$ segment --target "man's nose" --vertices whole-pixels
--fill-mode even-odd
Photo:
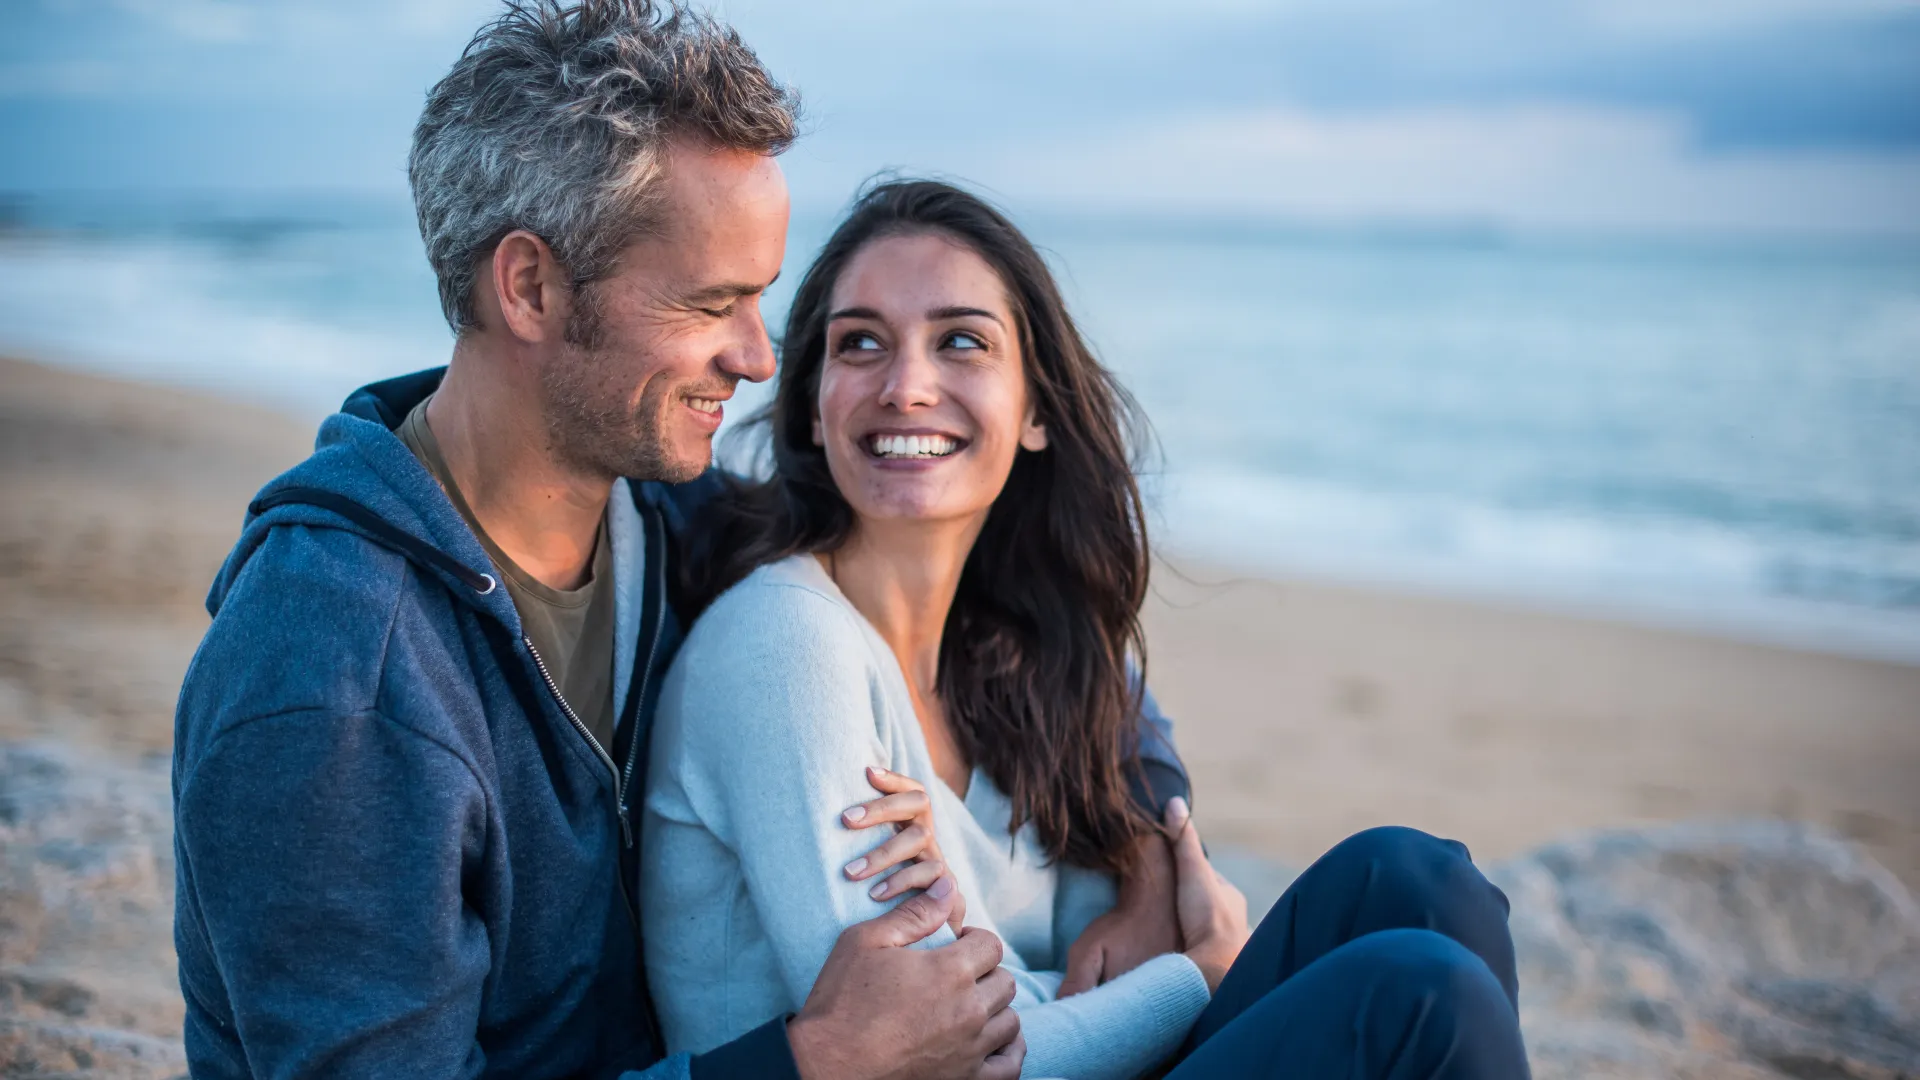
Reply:
[[[719,359],[721,369],[727,373],[751,382],[764,382],[774,375],[776,368],[775,352],[764,321],[756,312],[749,318],[740,320],[744,330],[739,339],[723,352]]]

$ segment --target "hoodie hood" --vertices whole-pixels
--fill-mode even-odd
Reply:
[[[280,526],[342,529],[400,553],[423,572],[438,577],[463,602],[501,621],[517,636],[521,633],[519,617],[506,590],[495,587],[495,570],[487,553],[435,479],[393,432],[411,410],[439,387],[447,369],[441,367],[372,384],[357,391],[320,426],[313,455],[263,487],[252,504],[240,538],[214,581],[205,606],[216,617],[233,585],[271,530]]]

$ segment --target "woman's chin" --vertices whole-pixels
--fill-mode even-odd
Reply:
[[[857,517],[864,522],[897,524],[927,523],[967,518],[978,511],[974,508],[954,504],[954,500],[940,497],[943,493],[936,490],[902,490],[908,485],[888,485],[889,490],[871,491],[853,507]]]

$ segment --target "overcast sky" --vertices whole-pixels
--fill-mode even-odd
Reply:
[[[808,104],[807,136],[785,162],[799,202],[815,209],[838,206],[861,178],[885,166],[968,178],[1020,208],[1329,221],[1471,223],[1538,229],[1697,229],[1920,235],[1920,0],[1324,0],[1089,3],[733,0],[716,6]],[[402,192],[406,139],[424,92],[497,5],[489,0],[10,0],[0,64],[0,188],[315,188]]]

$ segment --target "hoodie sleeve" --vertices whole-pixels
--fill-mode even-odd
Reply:
[[[180,904],[197,907],[196,941],[181,940],[181,982],[189,1000],[188,1049],[193,1054],[196,1024],[229,1025],[245,1050],[247,1074],[277,1080],[390,1076],[477,1077],[486,1063],[475,1038],[490,953],[485,924],[462,896],[462,874],[486,840],[485,796],[468,764],[444,747],[376,712],[334,713],[300,710],[239,723],[209,746],[176,791],[177,851],[182,864]]]
[[[1137,804],[1148,811],[1156,821],[1160,819],[1169,800],[1176,796],[1192,801],[1188,774],[1173,741],[1172,722],[1160,709],[1149,687],[1141,686],[1141,708],[1137,723],[1137,742],[1141,771],[1134,779],[1133,796]]]

